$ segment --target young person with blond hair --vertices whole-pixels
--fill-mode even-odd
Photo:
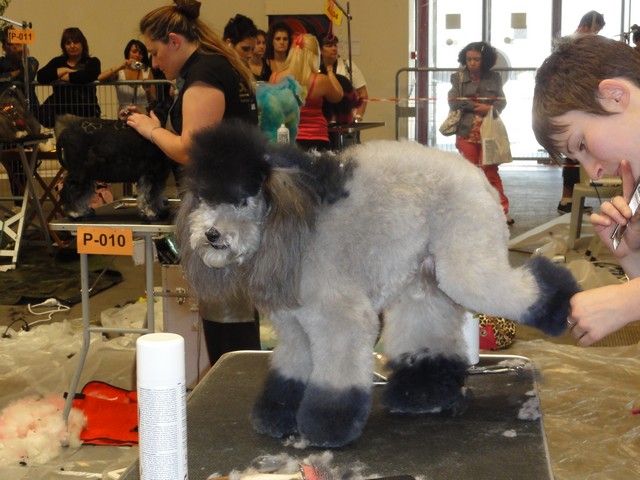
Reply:
[[[300,120],[296,142],[301,148],[306,149],[328,150],[330,146],[328,128],[328,122],[322,111],[322,105],[325,100],[335,104],[343,98],[343,90],[336,77],[332,66],[327,67],[327,74],[319,73],[320,62],[319,43],[315,36],[308,34],[300,34],[294,40],[283,69],[272,74],[270,82],[277,83],[286,76],[291,76],[301,85],[306,100],[300,111]]]

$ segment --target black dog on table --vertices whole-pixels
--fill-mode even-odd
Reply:
[[[69,115],[61,115],[56,118],[55,134],[59,160],[61,164],[67,171],[60,195],[63,208],[70,219],[78,220],[92,216],[96,213],[89,205],[93,196],[96,181],[133,183],[137,184],[137,205],[140,216],[145,220],[154,221],[164,218],[168,215],[168,209],[165,205],[163,195],[171,168],[171,162],[159,148],[127,125],[125,120],[108,120],[97,118],[88,118]],[[168,110],[166,104],[161,104],[153,110],[161,120],[166,117]]]

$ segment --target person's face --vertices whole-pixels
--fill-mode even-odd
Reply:
[[[566,131],[556,135],[553,139],[560,152],[568,157],[577,161],[583,166],[591,179],[596,180],[605,175],[619,176],[620,162],[625,159],[629,160],[633,173],[636,178],[640,173],[640,142],[637,138],[637,121],[632,118],[629,112],[616,113],[609,115],[599,115],[576,111],[572,111],[551,120],[555,123],[568,126]]]
[[[322,62],[325,64],[332,64],[336,62],[338,57],[338,48],[337,43],[331,43],[322,46],[321,52]]]
[[[273,42],[274,51],[278,53],[286,53],[288,49],[289,45],[289,37],[287,31],[276,31],[274,35]]]
[[[3,42],[2,46],[6,56],[14,58],[18,58],[22,55],[23,51],[23,44]]]
[[[265,53],[266,49],[266,38],[262,35],[258,35],[256,38],[256,43],[253,52],[254,55],[262,57]]]
[[[65,50],[68,56],[72,58],[79,57],[83,54],[83,47],[81,42],[77,42],[73,40],[67,40],[65,43]]]
[[[152,64],[153,68],[159,69],[163,72],[167,79],[171,80],[175,80],[178,76],[184,62],[181,62],[176,54],[174,45],[171,41],[171,39],[166,43],[159,40],[151,40],[146,34],[144,37],[144,43],[151,57]]]
[[[129,60],[131,60],[141,62],[143,59],[143,55],[136,44],[133,44],[130,49],[129,54]]]
[[[241,41],[236,44],[233,48],[239,55],[243,61],[248,62],[252,57],[256,42],[256,37],[252,38],[248,38]]]
[[[482,58],[482,54],[478,51],[470,50],[466,52],[466,65],[469,72],[474,73],[479,73],[481,70]]]

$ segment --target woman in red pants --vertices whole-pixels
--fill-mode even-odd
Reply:
[[[472,163],[482,168],[489,182],[498,192],[505,215],[506,223],[510,225],[515,222],[509,214],[509,201],[504,192],[498,165],[482,166],[482,147],[480,129],[484,117],[491,111],[491,106],[496,115],[504,109],[507,103],[504,94],[500,74],[491,70],[497,59],[497,51],[486,42],[474,42],[469,44],[461,50],[458,56],[458,60],[462,68],[451,76],[452,87],[448,96],[450,109],[461,109],[462,113],[456,134],[456,146],[459,152]]]

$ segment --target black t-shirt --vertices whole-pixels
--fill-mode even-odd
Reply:
[[[177,99],[171,110],[171,127],[180,135],[182,130],[182,104],[184,92],[195,82],[199,81],[213,86],[223,92],[225,97],[225,111],[222,119],[238,118],[254,125],[258,125],[258,110],[255,95],[225,57],[217,54],[203,54],[199,52],[194,52],[184,65],[180,73],[180,77],[185,83],[178,82],[179,93]]]

